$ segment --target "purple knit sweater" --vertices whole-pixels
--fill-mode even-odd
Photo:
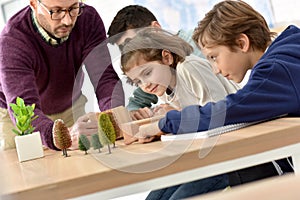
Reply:
[[[11,111],[9,107],[9,103],[15,103],[15,100],[18,96],[23,98],[26,104],[36,103],[36,108],[35,113],[40,116],[33,123],[37,130],[41,132],[43,143],[51,149],[56,149],[53,143],[52,134],[53,121],[48,118],[45,114],[52,114],[59,113],[72,106],[72,101],[75,101],[81,94],[81,88],[83,80],[83,75],[81,72],[81,64],[85,63],[98,100],[100,110],[104,110],[124,104],[124,93],[118,77],[111,64],[111,59],[106,44],[106,32],[102,21],[96,10],[92,7],[86,6],[82,15],[78,17],[74,28],[67,41],[55,47],[50,45],[42,39],[41,35],[37,31],[33,24],[31,16],[31,9],[27,6],[10,19],[3,30],[0,37],[0,107],[5,109],[9,108],[10,117],[12,117]]]

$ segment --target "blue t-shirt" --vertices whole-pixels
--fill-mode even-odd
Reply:
[[[249,79],[246,85],[236,93],[228,95],[225,100],[222,100],[215,103],[208,103],[202,107],[198,105],[188,106],[180,111],[169,111],[164,118],[159,121],[159,127],[163,132],[177,134],[190,132],[201,131],[230,124],[265,120],[284,115],[296,116],[300,116],[300,81],[299,77],[300,71],[300,29],[294,26],[289,26],[286,30],[279,35],[269,47],[265,53],[252,69]]]

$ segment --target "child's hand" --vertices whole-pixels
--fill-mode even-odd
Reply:
[[[125,123],[120,125],[120,128],[123,135],[124,141],[125,144],[128,145],[136,141],[138,141],[138,138],[134,136],[138,133],[139,129],[139,126],[136,124],[129,122],[130,123]]]
[[[140,138],[138,139],[138,143],[142,143],[141,144],[145,143],[149,143],[156,139],[156,136],[150,136],[152,137]]]
[[[152,117],[153,115],[153,113],[151,109],[147,107],[143,107],[145,108],[141,108],[137,110],[131,111],[130,112],[131,118],[134,120],[139,120]]]
[[[120,128],[122,132],[124,139],[124,143],[127,144],[127,145],[137,141],[140,143],[145,143],[150,142],[158,138],[162,133],[159,128],[158,125],[158,120],[163,117],[161,116],[157,116],[155,117],[141,120],[125,123],[120,125]]]
[[[173,110],[177,110],[177,109],[173,107],[168,104],[161,104],[159,105],[152,109],[152,110],[154,114],[154,116],[159,115],[165,115],[168,111]]]
[[[139,138],[139,141],[148,141],[148,140],[153,141],[150,139],[155,139],[151,137],[153,137],[161,134],[162,133],[158,126],[158,121],[154,121],[156,122],[148,123],[150,124],[141,125],[138,132],[135,136],[135,137]],[[143,143],[145,142],[141,142]]]
[[[143,138],[139,138],[138,141],[140,143],[148,143],[154,141],[160,140],[160,136],[164,134],[165,133],[161,132],[156,135],[148,137]]]

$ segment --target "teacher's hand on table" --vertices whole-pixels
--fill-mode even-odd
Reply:
[[[83,134],[84,135],[90,136],[96,133],[98,133],[98,123],[97,119],[96,114],[91,112],[79,117],[72,127],[69,128],[70,136],[71,134],[72,145],[70,148],[71,150],[78,149],[78,144],[79,136]]]

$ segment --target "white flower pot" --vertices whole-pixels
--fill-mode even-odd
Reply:
[[[20,136],[16,136],[15,139],[16,148],[18,156],[19,161],[21,162],[33,159],[39,158],[44,156],[44,155],[41,138],[40,133],[41,132],[34,132],[34,133],[26,135]]]

